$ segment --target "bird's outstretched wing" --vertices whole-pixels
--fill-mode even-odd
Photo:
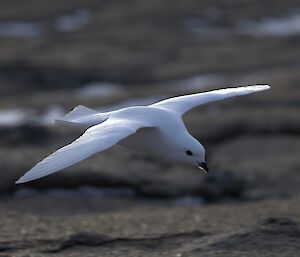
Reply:
[[[198,93],[189,95],[175,97],[164,100],[159,102],[152,105],[153,106],[161,108],[174,110],[182,115],[191,109],[200,105],[205,104],[209,102],[216,101],[231,97],[250,94],[256,92],[266,90],[271,87],[267,85],[255,85],[253,86],[240,87],[234,88],[230,88],[211,91],[202,93]]]
[[[139,129],[145,127],[151,127],[150,125],[131,120],[123,119],[108,119],[108,120],[98,125],[96,125],[86,130],[84,134],[70,144],[61,148],[37,164],[30,170],[23,175],[16,183],[18,184],[28,182],[48,175],[63,169],[81,161],[116,144],[121,140],[135,133]]]

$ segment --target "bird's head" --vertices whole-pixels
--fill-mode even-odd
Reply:
[[[194,166],[196,166],[207,173],[209,170],[206,164],[205,159],[205,148],[200,142],[190,135],[186,135],[183,137],[178,137],[176,147],[173,148],[171,152],[169,152],[169,158],[173,159],[175,161]]]

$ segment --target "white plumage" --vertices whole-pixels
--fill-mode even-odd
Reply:
[[[206,103],[240,95],[244,95],[269,89],[269,85],[257,85],[252,86],[222,89],[213,91],[170,98],[148,106],[140,106],[130,107],[106,113],[100,113],[83,106],[78,106],[61,120],[56,122],[63,123],[75,126],[89,127],[79,138],[70,144],[61,148],[37,164],[30,170],[23,175],[16,183],[23,183],[43,177],[63,169],[81,161],[118,143],[134,150],[143,152],[160,158],[177,161],[200,167],[208,172],[205,162],[205,151],[203,145],[189,134],[182,120],[181,116],[191,109],[198,106]]]

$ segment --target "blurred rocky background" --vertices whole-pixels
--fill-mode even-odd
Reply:
[[[296,0],[245,0],[183,1],[151,0],[46,0],[1,0],[0,5],[0,247],[0,256],[262,256],[300,256],[300,118],[300,2]],[[184,117],[191,133],[205,145],[211,173],[207,175],[194,168],[163,163],[116,146],[64,171],[25,185],[15,185],[14,181],[37,162],[55,150],[79,136],[79,131],[52,126],[53,119],[60,117],[77,105],[81,104],[102,111],[133,105],[146,105],[167,97],[247,84],[271,84],[271,90],[253,95],[209,104],[192,111]]]

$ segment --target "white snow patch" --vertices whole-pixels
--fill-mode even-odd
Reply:
[[[41,22],[36,22],[30,21],[32,22],[18,21],[2,21],[4,22],[0,22],[0,37],[17,38],[25,38],[30,39],[40,37],[40,36],[44,35],[45,31],[44,24]]]
[[[91,19],[91,15],[89,11],[84,9],[79,9],[81,10],[76,10],[74,13],[67,15],[62,16],[57,18],[54,22],[54,24],[55,28],[59,31],[67,32],[68,31],[73,31],[81,28],[88,24]]]
[[[210,25],[206,20],[196,17],[188,17],[183,20],[183,26],[185,30],[189,32],[195,34],[193,35],[198,36],[198,40],[209,39],[215,39],[222,38],[227,36],[231,36],[234,32],[235,31],[231,28],[222,27],[214,26]]]
[[[229,27],[222,27],[214,26],[209,24],[209,19],[205,19],[197,17],[188,17],[183,20],[183,25],[186,30],[197,35],[202,36],[198,39],[205,38],[212,38],[210,37],[221,38],[226,36],[243,35],[248,35],[258,37],[283,37],[300,34],[300,13],[293,10],[293,13],[288,15],[284,17],[267,17],[262,19],[258,21],[236,21],[236,25]]]
[[[27,112],[17,109],[8,109],[6,110],[0,110],[0,125],[8,126],[11,125],[17,125],[25,123],[26,120],[28,115]]]
[[[265,36],[284,37],[292,35],[300,34],[300,13],[297,14],[293,14],[287,17],[281,18],[265,18],[260,21],[256,22],[246,21],[240,23],[237,30],[241,33],[261,37]]]
[[[122,85],[114,83],[104,82],[92,82],[85,85],[81,88],[76,91],[76,93],[79,97],[84,98],[92,98],[116,96],[122,93],[124,89]]]
[[[45,113],[42,114],[38,119],[39,123],[43,125],[50,126],[48,125],[53,125],[54,120],[62,118],[65,114],[65,112],[63,108],[57,105],[53,105],[48,108]]]

